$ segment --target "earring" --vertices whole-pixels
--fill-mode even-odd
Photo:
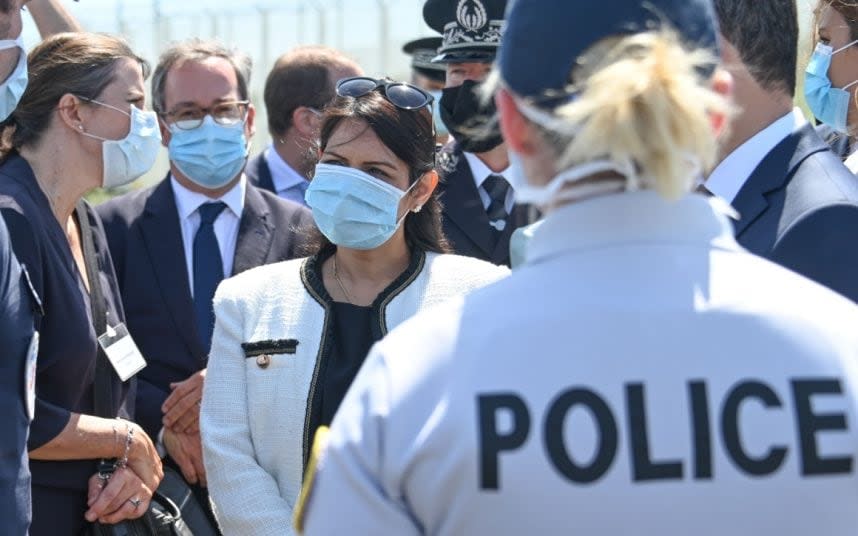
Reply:
[[[417,205],[412,211],[412,212],[417,213],[421,212],[422,208],[423,208],[422,205]]]
[[[82,131],[84,129],[83,125],[78,125],[78,129]]]

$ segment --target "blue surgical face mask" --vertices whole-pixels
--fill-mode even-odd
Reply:
[[[830,45],[818,43],[805,72],[805,94],[806,100],[814,116],[821,121],[839,132],[844,133],[848,132],[847,118],[850,99],[850,94],[846,90],[858,82],[855,81],[841,88],[833,88],[828,73],[833,55],[845,50],[858,42],[857,40],[834,51]]]
[[[80,134],[102,141],[103,173],[103,187],[110,188],[121,186],[130,183],[150,170],[154,164],[161,146],[161,137],[157,122],[157,116],[155,112],[141,110],[135,106],[131,106],[131,113],[116,107],[90,99],[85,99],[95,104],[115,110],[130,117],[129,133],[123,138],[115,141],[83,131]]]
[[[436,137],[448,136],[449,132],[441,117],[441,110],[439,104],[443,95],[441,90],[429,92],[435,99],[432,107],[433,111],[433,119],[436,131]]]
[[[357,169],[327,164],[318,164],[313,178],[306,193],[306,202],[311,209],[317,227],[335,245],[352,249],[365,250],[374,249],[389,241],[406,216],[398,217],[400,200],[420,181],[416,181],[405,192]]]
[[[4,50],[16,47],[20,50],[18,63],[14,70],[0,87],[0,121],[4,120],[10,116],[17,106],[27,86],[28,81],[27,62],[27,55],[20,35],[16,40],[0,40],[0,50]]]
[[[169,143],[169,155],[172,162],[180,171],[192,181],[203,188],[215,190],[224,187],[240,173],[246,162],[248,150],[243,121],[229,127],[216,123],[210,115],[206,115],[200,127],[189,130],[180,129],[174,124],[170,125],[171,139]]]

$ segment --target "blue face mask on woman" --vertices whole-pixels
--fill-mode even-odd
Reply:
[[[248,153],[247,141],[244,132],[244,121],[228,126],[217,124],[210,115],[206,115],[201,126],[188,130],[178,128],[175,124],[170,125],[171,139],[169,143],[169,153],[170,159],[182,173],[199,186],[208,189],[218,189],[223,187],[236,177],[245,164]]]
[[[23,42],[20,35],[16,40],[0,40],[0,50],[4,50],[17,47],[20,51],[19,59],[15,69],[9,76],[5,82],[0,85],[0,121],[4,120],[10,116],[17,106],[28,84],[27,58],[27,54],[23,46]]]
[[[313,178],[306,193],[306,201],[311,209],[317,227],[333,244],[351,249],[368,250],[378,247],[388,241],[399,227],[406,216],[398,217],[400,200],[420,181],[415,181],[405,192],[357,169],[336,165],[318,164]]]
[[[833,88],[828,73],[833,55],[845,50],[858,42],[857,40],[834,51],[830,45],[818,43],[805,72],[805,98],[812,112],[816,118],[839,132],[844,133],[848,132],[847,119],[850,99],[850,95],[847,89],[858,83],[858,79],[842,88]]]

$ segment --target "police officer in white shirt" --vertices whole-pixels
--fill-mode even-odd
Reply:
[[[531,244],[525,265],[508,279],[404,323],[374,348],[335,418],[312,478],[307,477],[303,513],[296,520],[308,534],[431,534],[854,535],[858,526],[858,479],[855,474],[858,429],[858,308],[829,290],[740,249],[716,202],[689,191],[715,160],[717,134],[726,122],[730,76],[709,62],[717,57],[716,27],[708,0],[611,0],[592,10],[567,0],[523,0],[512,5],[500,57],[498,101],[504,135],[517,166],[528,178],[516,182],[516,195],[549,209]]]

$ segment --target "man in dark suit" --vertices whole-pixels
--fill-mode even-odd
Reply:
[[[500,45],[506,0],[428,0],[424,6],[423,17],[429,26],[444,36],[435,61],[446,65],[446,84],[441,99],[435,105],[440,107],[441,118],[454,139],[439,153],[438,164],[442,177],[438,190],[443,206],[443,229],[456,254],[474,257],[497,264],[510,265],[509,244],[511,235],[518,228],[531,222],[531,208],[514,203],[514,190],[504,176],[509,164],[508,155],[495,116],[494,102],[482,103],[478,86],[488,75],[497,50]]]
[[[315,46],[298,47],[278,58],[267,78],[264,90],[264,98],[272,144],[248,162],[246,173],[250,181],[257,186],[272,192],[285,199],[305,205],[304,195],[318,160],[318,140],[320,124],[320,111],[335,98],[335,84],[339,79],[363,75],[361,68],[353,61],[338,51],[327,47]]]
[[[169,148],[171,164],[169,177],[151,188],[120,197],[97,207],[106,230],[127,315],[127,326],[149,365],[138,375],[137,419],[151,437],[157,438],[189,483],[205,486],[198,422],[200,400],[214,321],[212,300],[216,286],[225,277],[251,268],[300,256],[301,229],[313,223],[308,209],[250,185],[244,175],[248,141],[253,133],[254,109],[248,101],[249,60],[243,55],[210,42],[192,41],[170,47],[162,56],[152,78],[154,109],[159,115],[164,144]],[[204,489],[195,488],[206,505]]]
[[[793,105],[796,82],[796,64],[798,29],[795,0],[715,0],[723,39],[724,62],[735,80],[735,101],[740,109],[732,126],[731,135],[724,143],[722,161],[709,177],[705,185],[710,191],[731,203],[741,217],[735,224],[737,240],[749,250],[806,276],[858,302],[858,249],[855,244],[858,233],[858,182]]]

